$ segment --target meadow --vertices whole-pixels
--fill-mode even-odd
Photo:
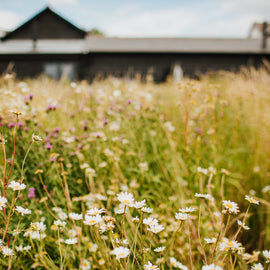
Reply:
[[[187,79],[177,84],[169,80],[165,83],[155,84],[149,76],[145,82],[112,78],[94,81],[90,84],[85,82],[54,81],[45,77],[23,81],[17,80],[15,74],[5,74],[0,79],[0,216],[0,261],[1,269],[153,269],[254,270],[269,269],[270,247],[270,69],[266,63],[262,69],[243,69],[239,73],[223,72],[202,77],[198,80]]]

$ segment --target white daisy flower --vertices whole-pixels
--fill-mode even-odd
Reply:
[[[31,228],[36,231],[40,231],[44,232],[46,229],[46,225],[42,222],[34,222],[36,223],[31,223]]]
[[[223,205],[226,211],[230,213],[231,214],[236,214],[239,212],[239,208],[237,204],[238,203],[233,202],[229,200],[223,200]]]
[[[89,215],[93,216],[104,213],[105,211],[105,209],[103,208],[99,209],[96,207],[89,209],[86,214]]]
[[[216,243],[217,239],[215,238],[206,238],[204,239],[207,244],[209,244]]]
[[[246,224],[239,220],[237,220],[238,225],[243,228],[243,229],[248,230],[251,228],[246,225]]]
[[[198,173],[203,173],[201,174],[207,175],[208,173],[208,169],[203,169],[205,168],[198,167],[197,170]]]
[[[157,224],[158,224],[158,220],[154,218],[151,217],[143,219],[143,224],[150,226]]]
[[[149,260],[148,263],[144,265],[144,269],[147,270],[153,270],[151,269],[159,270],[159,269],[157,265],[153,265]]]
[[[90,270],[91,268],[90,262],[87,260],[83,260],[82,265],[82,270]]]
[[[68,216],[67,215],[67,214],[63,212],[59,212],[58,215],[58,217],[62,220],[66,220]]]
[[[188,214],[184,213],[183,213],[179,212],[181,213],[177,213],[176,212],[175,217],[177,220],[181,220],[182,221],[187,220],[188,216]]]
[[[119,194],[117,194],[117,199],[123,204],[127,206],[130,206],[134,204],[134,198],[132,194],[130,193],[124,192],[126,193],[122,192]]]
[[[163,246],[159,247],[158,247],[153,250],[156,252],[161,252],[165,250],[165,247]]]
[[[11,183],[7,186],[13,189],[13,191],[17,191],[24,190],[26,187],[26,185],[22,183],[21,185],[19,182],[11,181]]]
[[[73,213],[69,213],[69,217],[74,220],[80,220],[84,217],[82,216],[84,215],[75,213],[71,212]]]
[[[147,227],[147,230],[152,232],[156,234],[162,231],[163,229],[164,231],[164,226],[157,224],[153,224],[155,225],[151,225],[148,229]]]
[[[238,250],[242,249],[241,245],[242,244],[234,240],[222,239],[224,240],[220,243],[219,248],[222,251],[230,251],[228,250],[235,251],[240,251]]]
[[[251,270],[264,270],[264,268],[261,263],[259,263],[255,264],[255,265],[251,267]]]
[[[111,254],[116,255],[116,259],[126,258],[130,253],[130,250],[128,248],[122,247],[116,247],[111,253]]]
[[[70,245],[75,244],[79,241],[75,238],[71,238],[73,239],[66,239],[65,242],[67,244],[72,244]]]
[[[251,204],[255,204],[259,205],[259,201],[255,200],[255,199],[247,195],[245,195],[245,200],[249,201]]]
[[[136,223],[138,223],[140,220],[137,216],[133,218],[132,217],[132,221]]]
[[[0,210],[2,210],[4,206],[5,209],[7,201],[7,199],[5,197],[1,197],[0,195]]]
[[[23,216],[23,215],[27,214],[31,214],[31,210],[27,209],[24,208],[20,206],[16,206],[15,210]]]
[[[215,199],[209,194],[207,194],[195,193],[195,197],[199,198],[213,201]]]
[[[262,251],[263,255],[266,259],[266,262],[269,263],[270,259],[270,250],[266,250]]]
[[[153,211],[153,209],[148,207],[142,207],[141,210],[142,212],[147,213],[152,213]]]
[[[62,221],[58,219],[59,220],[54,221],[54,223],[53,224],[58,227],[62,228],[65,227],[66,223],[67,222]]]
[[[192,207],[187,207],[185,208],[181,208],[177,211],[184,213],[190,213],[196,211],[196,208]]]
[[[146,204],[145,199],[139,202],[135,201],[135,203],[131,206],[137,209],[139,209],[143,208]]]
[[[85,218],[86,219],[82,222],[86,225],[93,225],[103,222],[103,220],[101,216],[102,215],[97,214],[99,215],[94,216],[90,216],[86,215]]]
[[[2,247],[2,250],[1,250],[4,256],[4,257],[9,256],[13,256],[14,254],[13,250],[7,247]]]
[[[202,268],[202,270],[221,270],[223,269],[219,266],[214,265],[216,264],[212,264],[210,265],[204,265]]]

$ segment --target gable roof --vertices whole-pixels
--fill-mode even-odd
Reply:
[[[13,31],[5,35],[2,39],[3,40],[31,39],[35,40],[42,39],[82,39],[86,36],[86,32],[80,29],[56,13],[48,7],[46,7],[33,17],[24,23]]]

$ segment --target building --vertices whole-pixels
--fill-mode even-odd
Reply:
[[[206,72],[221,70],[237,70],[242,66],[252,65],[258,67],[264,59],[270,62],[270,42],[266,42],[269,35],[262,33],[263,37],[242,39],[170,38],[110,38],[92,35],[91,32],[86,32],[73,25],[48,7],[2,38],[0,44],[0,73],[14,71],[18,77],[35,77],[43,73],[53,78],[58,79],[64,75],[72,80],[86,79],[90,81],[99,76],[106,76],[110,75],[122,77],[133,77],[137,74],[141,74],[142,78],[149,74],[153,75],[155,81],[164,81],[173,71],[173,67],[181,68],[186,76],[196,76]],[[266,31],[267,27],[263,26],[259,29]]]

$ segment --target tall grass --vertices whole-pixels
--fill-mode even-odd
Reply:
[[[74,83],[63,81],[56,82],[45,77],[22,81],[16,80],[14,74],[5,75],[0,80],[0,135],[1,199],[2,205],[0,226],[2,238],[0,264],[6,269],[91,269],[173,269],[262,269],[268,265],[266,261],[270,244],[269,160],[270,150],[270,75],[267,66],[259,70],[246,69],[237,74],[222,72],[214,76],[206,76],[197,81],[188,79],[178,84],[170,82],[156,85],[152,82],[128,81],[111,78],[89,84],[85,81]]]

